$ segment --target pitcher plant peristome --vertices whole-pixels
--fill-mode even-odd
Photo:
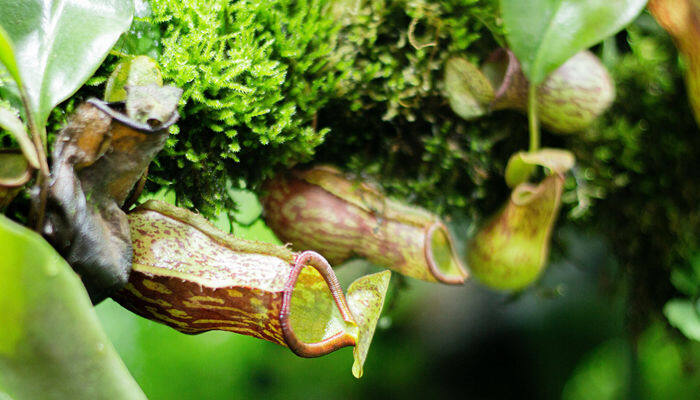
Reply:
[[[283,246],[245,240],[223,233],[198,215],[162,202],[150,201],[128,214],[134,253],[129,284],[114,297],[120,304],[143,317],[163,323],[185,333],[193,334],[213,330],[224,330],[252,336],[288,347],[296,354],[303,357],[321,356],[346,346],[354,346],[353,375],[359,377],[383,303],[390,277],[388,271],[359,278],[351,284],[346,297],[342,292],[333,270],[323,257],[312,251],[295,253]]]
[[[373,186],[351,179],[332,167],[321,166],[302,171],[295,171],[277,176],[264,184],[262,201],[266,223],[284,241],[291,243],[294,248],[312,248],[318,251],[333,264],[339,264],[355,256],[362,257],[379,266],[388,268],[405,275],[427,281],[451,284],[462,284],[468,276],[454,249],[449,231],[437,216],[417,207],[413,207],[388,198]]]

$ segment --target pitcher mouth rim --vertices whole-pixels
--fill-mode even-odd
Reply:
[[[458,285],[464,284],[469,275],[463,263],[456,252],[452,237],[448,229],[442,222],[439,221],[432,224],[427,230],[425,236],[425,255],[429,270],[438,281],[445,284]],[[434,257],[432,240],[433,236],[438,230],[443,233],[447,240],[453,262],[455,262],[458,270],[458,274],[447,274],[442,271]]]
[[[283,289],[283,300],[280,315],[280,322],[285,343],[296,355],[307,358],[323,356],[344,347],[357,345],[357,338],[346,331],[339,332],[319,342],[308,343],[300,340],[295,333],[290,320],[292,295],[296,285],[301,270],[308,266],[315,268],[321,275],[328,287],[335,303],[339,310],[343,319],[347,322],[356,324],[353,318],[338,280],[330,265],[320,254],[312,251],[305,251],[298,254],[295,258],[292,271]]]

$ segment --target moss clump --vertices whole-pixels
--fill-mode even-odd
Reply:
[[[384,121],[390,121],[400,118],[410,121],[425,118],[424,108],[425,99],[438,95],[442,77],[444,64],[451,54],[468,52],[469,57],[477,60],[496,46],[493,36],[501,37],[501,29],[497,24],[497,8],[495,0],[451,0],[436,2],[422,0],[400,1],[382,0],[338,0],[335,7],[336,13],[346,17],[340,20],[346,24],[340,36],[344,47],[338,51],[347,50],[355,55],[351,69],[340,85],[339,96],[349,103],[349,110],[353,112],[378,108]],[[488,31],[487,26],[493,30],[493,35]]]
[[[497,24],[496,1],[453,0],[441,2],[415,1],[364,1],[352,11],[370,28],[348,25],[342,32],[342,38],[354,45],[356,56],[351,71],[341,83],[341,88],[352,87],[344,96],[335,98],[319,112],[319,125],[331,127],[331,133],[319,149],[315,160],[341,164],[345,169],[376,178],[393,195],[418,203],[442,214],[468,215],[475,220],[504,202],[507,190],[502,180],[502,172],[509,155],[527,145],[527,119],[513,113],[498,113],[494,117],[472,122],[463,121],[451,110],[443,92],[443,68],[446,60],[455,55],[464,56],[478,63],[497,47],[501,29]]]
[[[160,63],[165,81],[184,89],[180,110],[182,118],[151,172],[150,191],[163,186],[175,189],[180,204],[212,215],[217,209],[231,209],[235,207],[225,189],[232,183],[237,186],[243,182],[254,185],[277,169],[310,159],[327,133],[327,129],[315,129],[313,122],[316,111],[325,104],[345,70],[342,60],[333,57],[339,28],[328,11],[328,1],[320,0],[297,1],[281,0],[262,2],[229,1],[151,0],[151,16],[141,19],[156,27],[160,41]]]
[[[437,4],[423,0],[402,1],[380,0],[280,0],[261,2],[182,0],[139,0],[136,20],[89,83],[53,113],[48,132],[57,132],[78,103],[90,96],[102,97],[101,87],[122,56],[146,54],[157,59],[166,82],[185,89],[180,107],[181,119],[167,144],[150,169],[146,190],[153,192],[163,188],[174,190],[179,204],[209,215],[236,209],[227,188],[244,186],[255,189],[262,180],[299,162],[327,160],[377,175],[408,158],[415,167],[414,156],[419,152],[424,166],[400,172],[392,182],[388,173],[381,179],[398,195],[420,193],[418,201],[443,211],[445,202],[454,208],[472,206],[463,193],[439,193],[438,187],[451,189],[464,183],[482,195],[488,192],[479,186],[486,176],[500,169],[503,157],[490,154],[496,139],[509,136],[512,130],[490,122],[467,125],[450,111],[441,95],[442,65],[451,54],[467,52],[476,62],[496,46],[488,27],[497,33],[495,0],[451,0]],[[374,146],[380,152],[402,143],[401,135],[410,135],[410,151],[391,159],[386,169],[364,164],[376,154],[362,152],[357,146]],[[317,147],[331,138],[322,157],[316,157]],[[516,116],[518,126],[525,119]],[[376,161],[388,161],[382,155]]]

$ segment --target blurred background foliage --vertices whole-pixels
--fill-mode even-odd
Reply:
[[[700,195],[700,136],[687,102],[682,72],[685,67],[670,39],[646,11],[626,30],[593,49],[609,69],[617,85],[617,98],[611,110],[587,131],[571,136],[542,135],[543,146],[569,148],[579,162],[567,180],[561,222],[554,235],[553,263],[537,286],[514,298],[492,293],[471,282],[457,289],[397,278],[367,362],[365,377],[357,383],[350,374],[350,349],[312,360],[300,359],[287,350],[251,338],[217,332],[190,337],[130,314],[110,300],[96,307],[107,333],[137,381],[150,398],[353,398],[462,396],[466,398],[695,399],[700,391],[700,344],[688,339],[698,326],[700,283],[700,214],[696,205]],[[200,211],[237,234],[259,240],[277,240],[264,225],[254,191],[272,174],[305,162],[330,162],[380,184],[391,194],[442,214],[463,243],[481,219],[495,211],[509,194],[502,175],[509,155],[527,146],[527,118],[506,111],[466,123],[452,112],[442,92],[443,61],[457,54],[479,64],[503,39],[495,0],[363,0],[249,1],[155,0],[138,3],[137,20],[89,83],[52,113],[49,132],[57,133],[76,104],[90,96],[101,96],[104,81],[123,54],[149,54],[161,64],[166,80],[186,89],[180,108],[181,118],[161,156],[152,164],[145,196],[167,196],[171,202]],[[339,271],[343,282],[372,267],[355,261]],[[15,216],[26,215],[27,203],[17,200],[6,213]],[[3,145],[11,144],[8,136],[0,136]]]

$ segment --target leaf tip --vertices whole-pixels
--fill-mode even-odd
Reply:
[[[359,328],[357,341],[353,352],[354,358],[352,369],[353,376],[359,379],[363,374],[363,367],[385,299],[391,276],[391,272],[388,270],[359,278],[350,285],[347,294],[347,298],[348,306]]]

